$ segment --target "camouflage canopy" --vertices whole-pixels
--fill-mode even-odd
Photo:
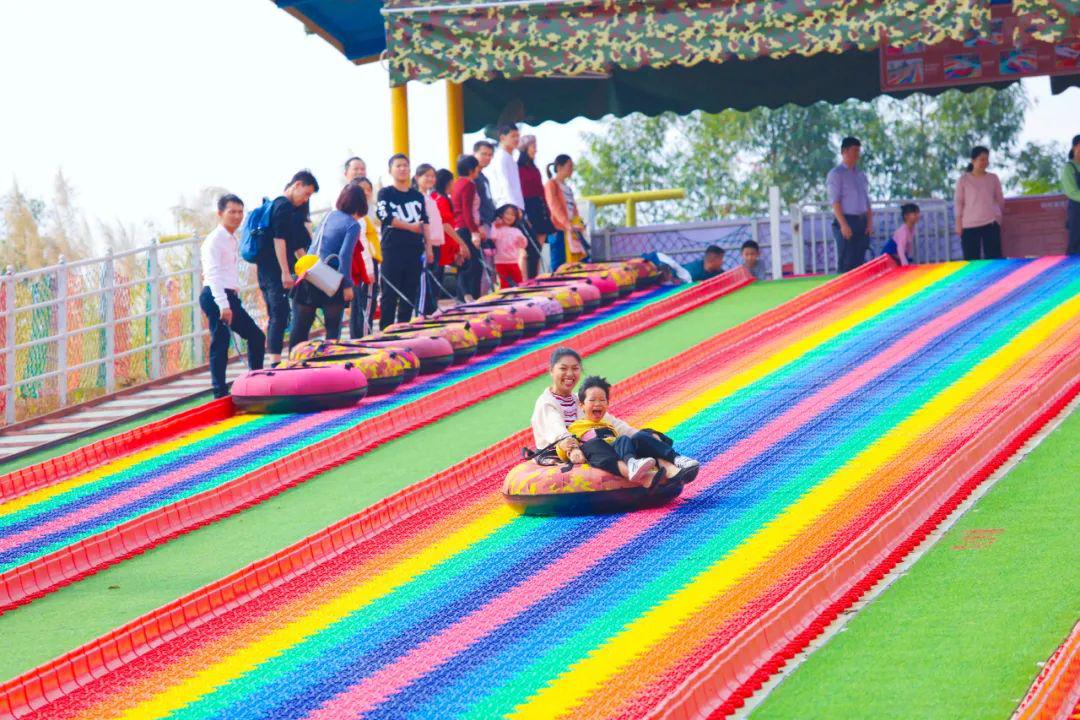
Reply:
[[[875,49],[886,37],[891,44],[937,43],[947,39],[960,40],[990,23],[989,0],[783,0],[767,2],[722,0],[465,0],[386,0],[383,12],[387,27],[387,52],[392,84],[419,81],[575,76],[678,65],[689,68],[702,62],[720,62]],[[1026,5],[1065,6],[1077,3],[1026,1]]]

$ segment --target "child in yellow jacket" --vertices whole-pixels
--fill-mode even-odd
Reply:
[[[648,488],[663,482],[666,477],[675,481],[688,476],[690,469],[696,474],[698,464],[696,460],[677,454],[674,448],[649,431],[640,431],[631,436],[619,434],[613,425],[604,419],[608,410],[611,386],[603,377],[591,376],[583,381],[578,393],[581,417],[567,427],[568,432],[580,440],[581,446],[567,454],[560,449],[560,457],[575,463],[585,462],[594,467],[643,485]]]

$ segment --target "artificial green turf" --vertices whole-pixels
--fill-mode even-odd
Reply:
[[[1,616],[0,681],[14,676],[98,636],[138,616],[266,556],[368,506],[391,493],[431,475],[527,426],[535,398],[549,381],[545,375],[386,444],[352,462],[284,492],[252,508],[199,529]],[[821,278],[806,278],[753,285],[586,358],[586,369],[617,381],[661,361],[820,284]]]
[[[1073,414],[988,492],[923,558],[779,685],[751,716],[752,720],[896,718],[945,719],[1008,718],[1040,670],[1039,666],[1065,638],[1080,614],[1080,545],[1076,538],[1076,515],[1080,501],[1080,413]]]
[[[0,474],[11,472],[67,453],[101,439],[107,438],[149,423],[169,417],[179,412],[207,402],[210,397],[210,389],[193,398],[161,410],[96,431],[87,435],[20,456],[0,463]]]

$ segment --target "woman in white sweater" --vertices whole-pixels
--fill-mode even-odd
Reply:
[[[573,392],[582,374],[582,359],[576,351],[568,348],[558,348],[553,352],[549,364],[551,385],[543,391],[536,401],[531,421],[535,445],[538,450],[553,445],[561,447],[573,463],[580,464],[585,462],[579,440],[568,432],[567,427],[581,417],[581,409]],[[607,412],[603,421],[610,423],[620,435],[632,436],[640,431]],[[677,455],[673,464],[680,470],[698,467],[697,461],[682,455]]]

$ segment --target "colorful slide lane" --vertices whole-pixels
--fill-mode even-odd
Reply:
[[[166,423],[174,434],[128,453],[118,453],[93,469],[52,476],[55,466],[78,466],[73,460],[49,461],[20,475],[50,474],[50,482],[0,501],[0,612],[159,542],[251,504],[390,439],[540,373],[549,348],[565,342],[583,343],[597,349],[726,293],[750,281],[743,273],[728,273],[717,281],[682,289],[660,288],[642,291],[573,323],[557,327],[436,375],[426,376],[388,396],[367,400],[355,408],[314,414],[258,415],[234,414],[219,401],[187,414],[207,421],[181,434],[175,421]],[[0,479],[0,486],[15,487],[10,475]]]
[[[978,482],[1075,393],[1080,361],[1080,260],[1043,259],[897,268],[844,293],[845,277],[832,287],[836,299],[807,312],[775,313],[779,321],[717,335],[689,357],[676,357],[618,385],[614,410],[630,421],[663,430],[704,463],[699,479],[668,507],[617,516],[542,519],[517,516],[496,492],[527,433],[519,433],[495,448],[237,575],[180,601],[0,688],[0,713],[53,718],[142,717],[638,717],[651,713],[681,717],[725,714],[938,522]]]

